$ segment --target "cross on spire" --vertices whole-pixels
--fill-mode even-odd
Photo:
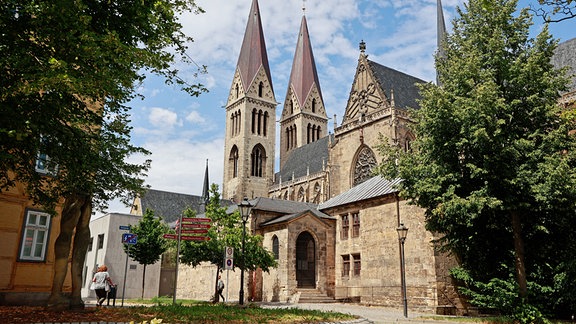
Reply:
[[[306,12],[306,0],[303,0],[302,9],[304,16]]]

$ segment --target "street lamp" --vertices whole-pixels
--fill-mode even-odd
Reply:
[[[406,287],[405,268],[404,245],[407,236],[408,228],[403,224],[399,224],[401,225],[397,228],[398,236],[400,242],[401,264],[401,280],[402,292],[404,311],[404,317],[408,318],[407,307],[407,298]]]
[[[244,304],[244,279],[245,257],[245,244],[246,224],[248,220],[252,207],[253,207],[248,200],[249,199],[245,197],[243,200],[238,206],[242,219],[243,226],[242,239],[242,263],[240,279],[239,304],[242,305]]]

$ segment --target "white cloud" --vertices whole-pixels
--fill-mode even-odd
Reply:
[[[164,129],[170,129],[176,126],[182,126],[181,120],[180,122],[176,113],[165,108],[153,107],[151,109],[148,117],[149,121],[153,126]]]
[[[204,124],[206,121],[202,115],[197,111],[192,111],[186,116],[186,120],[194,124]]]

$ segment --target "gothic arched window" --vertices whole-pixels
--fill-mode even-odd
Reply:
[[[267,136],[267,128],[269,115],[268,112],[264,112],[263,125],[263,136]]]
[[[312,113],[315,113],[316,111],[316,99],[313,99],[312,101],[311,110],[312,108]]]
[[[279,240],[277,236],[275,234],[272,239],[272,249],[274,256],[274,257],[277,261],[279,258]]]
[[[232,177],[235,178],[238,176],[238,148],[234,145],[230,153],[229,159],[229,163],[231,167],[232,173]]]
[[[258,177],[262,177],[263,175],[263,171],[266,160],[264,148],[260,145],[256,145],[252,151],[251,156],[251,176]]]
[[[258,90],[258,96],[261,97],[263,96],[263,89],[264,85],[262,81],[259,83]]]
[[[359,150],[356,156],[354,169],[353,180],[353,186],[360,184],[372,177],[373,177],[372,170],[377,164],[376,158],[374,154],[371,149],[367,146],[362,146]]]

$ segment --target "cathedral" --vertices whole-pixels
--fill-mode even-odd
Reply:
[[[280,148],[276,148],[276,103],[258,2],[253,0],[240,53],[226,105],[226,128],[222,198],[236,202],[248,197],[252,207],[249,223],[251,232],[264,236],[264,246],[274,253],[279,265],[268,273],[256,271],[248,275],[248,299],[256,301],[302,302],[320,298],[399,307],[406,298],[412,309],[442,313],[461,313],[463,305],[450,280],[448,269],[455,264],[451,259],[437,252],[433,245],[434,235],[424,229],[424,212],[399,198],[395,189],[398,179],[389,181],[373,174],[372,170],[380,161],[377,147],[385,137],[390,144],[409,150],[413,135],[406,126],[411,122],[407,108],[417,108],[418,90],[416,84],[426,82],[370,60],[364,42],[360,42],[358,65],[341,125],[334,125],[333,133],[328,130],[328,118],[314,59],[306,17],[302,16],[289,82],[278,125]],[[399,239],[397,231],[401,226],[410,229],[405,244],[405,268],[402,269],[400,254],[404,244]],[[441,4],[438,0],[438,32],[444,32]],[[275,152],[279,152],[279,171],[274,170]],[[405,286],[401,283],[405,272]]]

